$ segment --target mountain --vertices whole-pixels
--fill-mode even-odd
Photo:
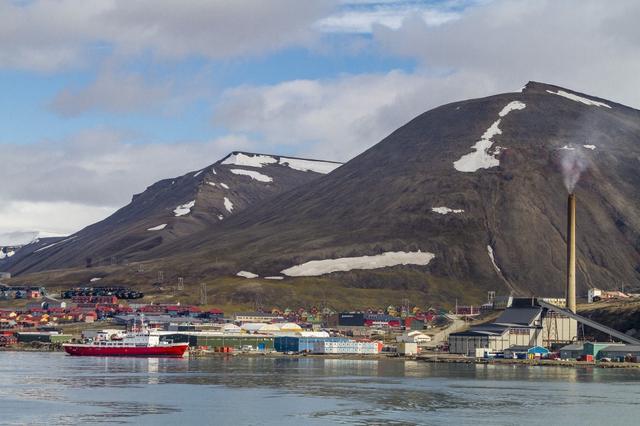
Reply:
[[[134,196],[130,203],[102,221],[89,226],[74,234],[51,244],[24,251],[24,255],[13,258],[3,267],[14,274],[72,267],[88,267],[125,264],[130,259],[180,238],[190,239],[206,234],[212,240],[229,217],[277,194],[313,180],[339,167],[341,163],[241,152],[233,152],[221,160],[207,167],[175,178],[162,180],[150,186],[143,192]]]
[[[319,268],[349,269],[343,263],[357,264],[363,260],[345,260],[331,264],[310,264],[297,269],[288,269],[311,261],[377,255],[388,252],[407,252],[390,263],[410,265],[318,275],[313,280],[360,288],[391,288],[416,290],[427,298],[468,294],[477,299],[491,289],[503,293],[561,296],[564,291],[566,204],[567,191],[562,172],[563,163],[570,161],[585,169],[575,191],[578,199],[578,281],[581,294],[589,287],[612,288],[623,282],[631,287],[640,284],[640,141],[640,112],[626,106],[556,86],[531,82],[522,91],[444,105],[417,117],[368,150],[325,177],[283,193],[260,206],[233,217],[216,240],[176,241],[172,249],[198,259],[192,248],[198,248],[201,258],[214,255],[226,257],[237,269],[223,271],[230,275],[241,269],[263,276],[309,275]],[[186,258],[177,254],[174,262],[187,262]],[[432,259],[425,264],[427,252],[433,254]]]
[[[621,284],[640,286],[640,146],[640,111],[613,102],[552,85],[529,82],[522,91],[451,103],[421,114],[360,155],[329,174],[287,189],[223,220],[222,225],[206,221],[199,232],[176,236],[168,242],[139,252],[135,259],[166,271],[178,271],[191,283],[208,282],[210,295],[223,304],[269,304],[318,303],[325,298],[342,307],[401,302],[404,297],[418,303],[480,302],[488,291],[526,295],[563,296],[564,290],[566,207],[567,189],[580,177],[574,190],[577,197],[578,290],[583,294],[588,287],[613,288]],[[132,279],[123,270],[109,270],[110,278],[144,286],[154,277]],[[244,169],[262,173],[268,165],[249,164]],[[171,207],[191,200],[192,196],[173,199]],[[148,228],[165,222],[156,218],[143,224]],[[70,263],[52,259],[46,266],[55,267]]]

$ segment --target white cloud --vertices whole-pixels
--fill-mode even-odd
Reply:
[[[370,33],[375,25],[381,25],[395,29],[401,27],[403,20],[410,16],[423,20],[426,25],[440,25],[446,22],[456,19],[460,16],[459,12],[451,9],[448,2],[437,4],[412,1],[390,1],[382,2],[364,1],[349,2],[341,10],[316,22],[314,27],[323,32],[338,33]]]
[[[493,93],[494,87],[472,74],[463,73],[450,77],[430,76],[422,73],[410,74],[398,70],[383,74],[344,76],[330,80],[296,80],[269,86],[242,86],[226,92],[216,110],[215,121],[226,126],[234,133],[260,134],[271,144],[293,146],[296,151],[302,154],[323,159],[348,160],[379,141],[415,116],[438,105],[467,97],[483,96]]]
[[[332,10],[334,2],[330,0],[303,2],[296,0],[246,0],[242,1],[230,0],[207,1],[197,0],[137,0],[103,0],[81,1],[72,0],[42,1],[35,0],[27,2],[0,2],[0,67],[30,69],[48,71],[85,64],[86,59],[112,49],[121,54],[136,54],[148,51],[161,58],[179,59],[193,55],[209,58],[222,58],[250,54],[260,54],[293,45],[303,45],[313,41],[315,37],[311,25]]]
[[[45,235],[66,235],[104,218],[115,211],[114,207],[89,206],[81,203],[59,202],[10,201],[1,205],[0,209],[0,245],[19,242],[24,243],[41,233]],[[16,235],[25,235],[30,234],[30,238],[16,238]]]
[[[577,6],[575,2],[544,0],[537,1],[505,0],[471,8],[463,13],[460,18],[435,27],[426,25],[422,19],[407,18],[399,29],[393,29],[380,25],[373,27],[374,39],[390,53],[418,59],[424,67],[434,70],[444,70],[449,73],[471,73],[484,76],[485,80],[503,91],[530,80],[552,83],[615,100],[635,106],[640,106],[640,92],[628,89],[640,72],[640,32],[635,18],[640,14],[640,3],[629,0],[610,2],[594,0],[584,0]]]

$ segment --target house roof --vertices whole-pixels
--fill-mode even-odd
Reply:
[[[456,333],[451,333],[450,336],[479,336],[498,335],[502,335],[507,331],[509,327],[503,325],[495,324],[486,324],[473,327],[470,330]]]
[[[516,345],[514,345],[508,348],[508,350],[512,352],[527,352],[530,348],[530,346]]]
[[[636,345],[626,344],[623,345],[617,344],[615,345],[611,345],[604,347],[606,348],[601,349],[601,351],[612,352],[625,352],[623,353],[632,352],[640,352],[640,345]]]
[[[578,351],[583,350],[583,343],[573,343],[560,348],[561,351],[571,350],[572,351]]]
[[[505,310],[495,322],[495,324],[514,325],[519,325],[528,326],[533,325],[536,318],[540,315],[542,308],[538,307],[520,308],[513,308],[513,307]]]

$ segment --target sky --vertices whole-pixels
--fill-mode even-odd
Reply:
[[[200,169],[237,150],[343,161],[353,158],[420,113],[448,102],[519,90],[529,80],[554,84],[640,108],[640,28],[635,20],[640,14],[640,2],[633,0],[323,0],[91,0],[0,0],[0,181],[0,246],[19,243],[39,235],[67,235],[108,216],[156,181]]]

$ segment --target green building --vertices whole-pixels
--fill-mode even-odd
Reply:
[[[253,350],[266,351],[271,351],[274,347],[274,337],[270,336],[244,334],[238,335],[226,335],[206,333],[189,332],[187,333],[177,333],[164,335],[162,340],[171,340],[176,343],[181,342],[188,342],[190,347],[204,347],[210,350],[217,348],[230,347],[238,350],[251,347]]]

